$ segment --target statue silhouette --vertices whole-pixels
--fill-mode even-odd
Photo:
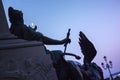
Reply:
[[[90,40],[88,40],[88,39],[83,32],[80,32],[79,35],[79,42],[82,53],[84,56],[84,61],[83,59],[84,63],[83,61],[84,64],[82,65],[78,62],[70,60],[66,60],[62,57],[65,56],[59,52],[59,51],[51,53],[54,67],[55,67],[57,75],[59,80],[103,80],[103,74],[102,70],[96,63],[92,62],[92,61],[96,55],[97,53],[97,52],[94,46]]]
[[[69,43],[72,41],[68,38],[66,38],[62,40],[56,40],[45,36],[41,33],[40,32],[36,32],[37,26],[34,27],[36,28],[31,28],[31,27],[24,24],[23,14],[22,11],[16,10],[11,7],[9,7],[8,12],[9,12],[8,16],[9,14],[9,19],[11,23],[10,32],[19,38],[27,40],[32,40],[41,41],[45,44],[50,45],[58,45],[68,43]]]
[[[90,40],[86,37],[84,33],[80,31],[79,36],[79,43],[82,53],[84,56],[83,63],[84,63],[81,68],[81,70],[84,75],[83,76],[85,80],[100,80],[98,79],[103,80],[103,74],[102,69],[98,66],[97,65],[97,64],[93,62],[92,64],[92,61],[96,55],[97,53],[97,52],[94,46]]]
[[[78,62],[69,60],[65,60],[64,56],[67,55],[75,56],[77,58],[75,59],[80,59],[80,57],[74,54],[70,53],[63,53],[62,51],[58,50],[52,51],[46,50],[46,53],[49,53],[51,56],[51,60],[52,58],[54,68],[55,68],[58,79],[59,80],[103,80],[103,73],[101,69],[97,64],[93,63],[92,62],[97,53],[97,52],[94,46],[91,41],[89,41],[83,32],[80,32],[79,37],[79,44],[81,48],[82,52],[84,56],[84,64],[82,65]],[[26,26],[24,23],[23,15],[22,11],[16,10],[11,7],[10,6],[8,10],[9,14],[9,19],[11,23],[10,32],[15,35],[19,38],[27,40],[31,40],[42,41],[44,44],[53,45],[65,44],[66,47],[67,43],[69,43],[72,41],[69,38],[69,33],[68,35],[65,39],[61,40],[55,40],[45,36],[41,33],[40,32],[36,32],[37,26],[34,27],[36,28],[31,28],[30,26]],[[66,49],[65,50],[66,52]]]

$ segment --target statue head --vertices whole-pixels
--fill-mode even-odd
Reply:
[[[8,11],[9,19],[12,25],[13,24],[18,24],[22,23],[23,25],[24,21],[23,19],[23,15],[22,11],[16,10],[14,8],[10,7],[9,6]]]

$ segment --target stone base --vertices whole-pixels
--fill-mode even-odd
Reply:
[[[0,80],[58,80],[56,74],[55,69],[53,67],[52,62],[49,55],[46,55],[45,49],[43,44],[41,42],[33,41],[29,41],[18,39],[15,37],[8,37],[10,38],[6,37],[8,38],[1,38],[0,41]]]

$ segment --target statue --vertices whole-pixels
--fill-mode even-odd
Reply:
[[[89,41],[83,32],[80,32],[79,35],[79,44],[81,48],[82,54],[83,52],[84,58],[83,62],[84,64],[82,66],[81,70],[84,75],[84,79],[87,80],[103,80],[103,74],[102,70],[96,63],[92,63],[92,61],[96,55],[97,53],[97,52],[94,46],[91,41]]]
[[[76,55],[71,53],[66,53],[64,50],[64,54],[62,51],[58,50],[51,51],[47,50],[46,49],[46,53],[49,53],[53,62],[53,65],[56,71],[56,72],[58,79],[59,80],[103,80],[103,74],[102,70],[97,64],[93,63],[92,62],[97,53],[97,52],[94,46],[91,41],[88,40],[86,36],[85,36],[83,32],[80,32],[79,37],[79,44],[81,48],[82,52],[84,56],[84,64],[82,65],[78,62],[69,60],[65,60],[64,56],[66,55],[70,55],[75,57],[76,59],[80,59],[80,57]],[[60,41],[61,40],[56,40],[49,38],[45,36],[41,33],[40,32],[36,32],[37,26],[34,27],[36,28],[31,28],[30,26],[26,26],[24,23],[23,14],[21,11],[13,9],[12,7],[9,7],[9,18],[11,23],[10,32],[15,35],[19,38],[27,40],[31,40],[31,41],[35,40],[37,41],[41,41],[45,44],[54,45],[63,44],[67,45],[66,44],[71,42],[70,38],[69,40],[69,35],[64,39]]]
[[[68,38],[66,38],[62,40],[55,40],[51,38],[45,36],[41,33],[40,32],[36,32],[36,30],[37,26],[34,27],[36,28],[31,28],[30,26],[26,26],[24,23],[23,15],[22,11],[16,10],[11,7],[9,7],[8,12],[9,12],[8,16],[9,14],[9,19],[11,23],[10,32],[16,36],[21,39],[30,40],[34,40],[43,42],[44,44],[51,45],[57,45],[66,43],[70,43],[71,40]]]
[[[55,52],[56,51],[49,53],[52,55],[53,65],[56,70],[57,75],[59,80],[103,80],[104,78],[103,79],[103,74],[102,70],[96,63],[92,62],[92,61],[96,55],[97,53],[97,52],[94,46],[91,41],[89,41],[83,32],[80,32],[79,37],[79,44],[82,52],[84,56],[83,64],[84,63],[82,66],[79,62],[78,62],[70,60],[65,60],[64,58],[64,54],[66,53],[60,54],[63,53],[59,51]],[[80,57],[76,55],[73,56],[76,56],[76,59],[80,59]]]

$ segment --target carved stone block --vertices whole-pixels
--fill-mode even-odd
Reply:
[[[46,54],[43,44],[40,42],[33,41],[31,42],[23,40],[18,39],[16,42],[18,43],[10,43],[11,42],[13,41],[11,40],[7,41],[9,44],[7,43],[6,44],[3,42],[6,42],[5,40],[1,41],[0,42],[1,43],[4,43],[4,46],[2,44],[0,47],[0,80],[2,79],[5,80],[12,78],[11,79],[19,80],[17,79],[22,80],[49,80],[47,79],[52,80],[57,80],[57,78],[55,70],[53,67],[52,62],[49,55]],[[20,43],[21,42],[23,43]]]

